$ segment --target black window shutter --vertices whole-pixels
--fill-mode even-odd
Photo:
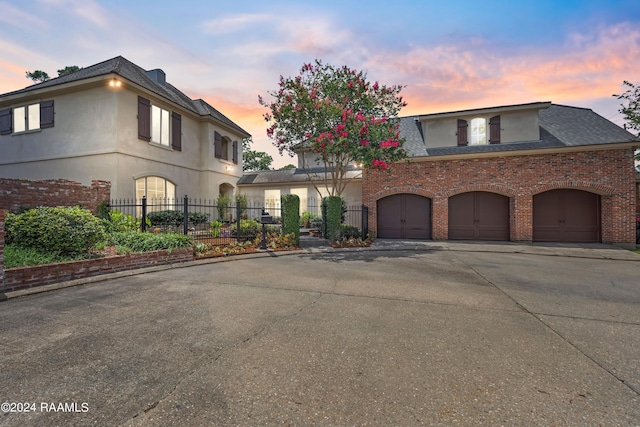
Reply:
[[[500,124],[500,117],[499,115],[491,118],[489,122],[490,133],[490,137],[489,140],[490,144],[499,144],[500,142],[500,129],[501,131]]]
[[[149,100],[139,96],[138,99],[138,138],[149,142],[151,139],[151,125],[150,121],[151,111],[151,105]]]
[[[181,151],[181,115],[174,112],[172,112],[172,121],[171,125],[172,133],[171,140],[172,148],[177,151]]]
[[[221,134],[216,131],[215,130],[214,137],[214,147],[215,157],[218,158],[222,158],[222,139]]]
[[[465,120],[458,119],[457,124],[457,145],[460,146],[464,146],[468,145],[468,134],[467,130],[468,126],[467,121]]]
[[[49,100],[47,101],[42,101],[40,104],[40,129],[54,127],[54,100]]]
[[[233,141],[232,145],[233,149],[232,160],[234,164],[238,164],[238,141]]]
[[[9,107],[9,109],[1,110],[0,113],[0,135],[8,135],[12,133],[12,111]]]

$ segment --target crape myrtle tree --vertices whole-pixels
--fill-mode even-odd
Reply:
[[[266,133],[281,153],[285,152],[292,156],[296,153],[311,152],[324,167],[325,179],[328,193],[333,196],[340,196],[348,183],[347,173],[350,165],[358,164],[364,169],[371,168],[385,170],[390,168],[392,163],[407,157],[402,147],[403,141],[399,136],[399,120],[397,116],[401,108],[406,105],[399,94],[404,87],[399,85],[389,86],[368,82],[366,73],[344,66],[337,68],[317,60],[312,64],[304,64],[299,75],[293,78],[280,77],[278,90],[269,93],[273,99],[268,101],[259,96],[259,103],[270,111],[263,116],[269,125]]]

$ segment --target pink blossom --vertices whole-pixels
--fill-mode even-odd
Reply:
[[[354,84],[353,81],[349,81],[348,86],[348,88],[353,88]]]
[[[385,162],[381,160],[375,159],[372,163],[374,168],[378,168],[382,170],[390,169],[389,168],[390,166]]]
[[[368,128],[365,124],[364,126],[362,126],[359,132],[360,137],[361,136],[367,134],[368,134]]]
[[[267,135],[270,137],[272,137],[274,132],[274,129],[271,127],[267,129]]]
[[[360,142],[361,145],[364,146],[369,146],[370,144],[369,140],[367,139],[361,139]]]
[[[373,86],[373,89],[377,91],[379,89],[379,85],[377,81],[376,81]]]

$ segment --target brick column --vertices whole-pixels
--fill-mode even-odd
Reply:
[[[6,300],[5,291],[5,284],[4,277],[5,279],[4,270],[4,239],[5,231],[4,233],[5,217],[5,211],[2,209],[0,209],[0,301]]]

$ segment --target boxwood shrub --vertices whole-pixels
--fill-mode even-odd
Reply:
[[[105,239],[104,221],[96,217],[88,210],[78,207],[37,207],[16,215],[11,214],[6,219],[6,243],[34,249],[41,251],[72,255],[86,253],[98,243]]]
[[[292,233],[294,234],[294,240],[296,245],[299,245],[300,237],[300,226],[299,228],[300,216],[299,212],[300,206],[300,199],[298,195],[292,194],[286,194],[281,196],[282,216],[282,233],[285,235]]]

